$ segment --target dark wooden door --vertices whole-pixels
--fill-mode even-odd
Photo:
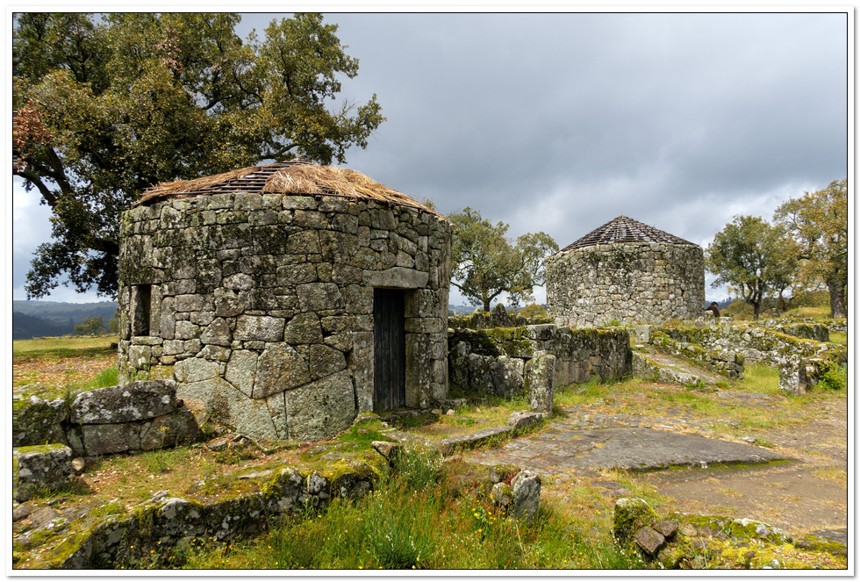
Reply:
[[[403,290],[374,289],[374,410],[379,411],[405,406],[405,340],[404,315],[404,294]]]

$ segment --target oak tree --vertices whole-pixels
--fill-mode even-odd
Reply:
[[[512,245],[505,236],[510,226],[499,221],[495,225],[480,216],[480,212],[466,207],[462,212],[449,215],[453,234],[452,257],[452,282],[472,304],[481,305],[484,311],[489,311],[493,300],[506,292],[512,305],[518,305],[521,300],[530,300],[534,286],[542,285],[545,281],[544,258],[558,250],[558,246],[550,236],[542,232],[523,234]]]
[[[834,180],[824,189],[785,202],[775,211],[775,220],[785,227],[799,249],[800,275],[808,286],[824,283],[829,291],[831,317],[844,318],[847,314],[848,254],[848,216],[847,179]]]
[[[270,160],[286,160],[299,157],[323,163],[344,162],[349,147],[366,147],[369,135],[385,120],[375,96],[361,105],[339,98],[342,79],[357,76],[358,60],[348,55],[336,34],[338,26],[324,23],[320,14],[298,14],[270,22],[261,40],[253,32],[245,41],[234,32],[241,16],[227,13],[121,13],[96,15],[80,13],[19,13],[13,22],[13,174],[22,180],[27,191],[35,190],[52,211],[52,239],[38,248],[25,284],[29,298],[45,296],[65,277],[80,293],[94,287],[101,296],[116,294],[119,216],[144,189],[162,181],[194,178]]]
[[[797,267],[795,250],[783,227],[779,225],[771,225],[759,217],[737,216],[718,233],[705,252],[705,266],[716,278],[712,284],[715,288],[725,284],[753,307],[755,320],[759,318],[762,303],[764,299],[775,292],[781,296],[792,280]]]

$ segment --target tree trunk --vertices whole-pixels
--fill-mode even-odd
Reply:
[[[845,289],[840,281],[835,282],[828,282],[828,287],[830,299],[831,317],[835,319],[847,318],[845,294]]]
[[[751,301],[752,306],[753,304],[754,312],[754,320],[758,320],[759,318],[761,305],[761,301]]]
[[[486,312],[490,312],[490,307],[491,299],[487,298],[483,298],[483,310]]]

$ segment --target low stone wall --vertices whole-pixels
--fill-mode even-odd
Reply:
[[[766,320],[759,324],[765,328],[791,336],[822,342],[830,342],[829,334],[830,330],[829,326],[821,323],[811,322],[798,322],[788,323],[771,320]]]
[[[731,379],[739,379],[743,377],[745,359],[742,353],[718,347],[707,349],[698,344],[676,339],[661,330],[654,330],[650,336],[649,343],[668,353],[681,357],[707,369]]]
[[[48,401],[33,397],[17,402],[13,407],[13,442],[15,447],[60,443],[71,448],[74,455],[91,457],[122,452],[146,451],[195,442],[200,438],[200,430],[191,414],[175,396],[176,387],[174,381],[158,381],[138,382],[84,392],[77,395],[71,405],[60,399]]]
[[[551,323],[550,318],[526,318],[516,313],[508,313],[503,305],[499,304],[491,311],[487,312],[480,310],[469,315],[453,316],[448,316],[448,327],[454,329],[487,329],[503,327],[520,327],[531,325]]]
[[[12,416],[12,437],[13,447],[17,447],[66,442],[63,424],[68,419],[68,406],[65,400],[61,398],[48,400],[33,396],[21,398],[16,393],[13,397]]]
[[[832,359],[840,363],[847,362],[847,350],[845,346],[805,339],[752,324],[727,324],[722,322],[711,326],[666,326],[659,329],[673,340],[697,344],[707,349],[714,350],[736,351],[742,354],[746,360],[780,366],[795,358],[819,358]]]
[[[449,380],[451,385],[468,393],[488,394],[509,397],[532,395],[532,388],[526,384],[528,378],[546,376],[554,387],[586,382],[594,376],[604,380],[618,379],[632,372],[632,357],[628,332],[623,329],[607,329],[597,328],[579,329],[561,328],[551,324],[541,324],[522,327],[475,330],[469,329],[449,330]],[[536,367],[543,356],[554,356],[551,374],[545,374]]]
[[[224,542],[261,533],[282,516],[310,508],[323,509],[334,497],[359,498],[373,490],[379,474],[369,464],[356,462],[346,468],[338,467],[329,471],[303,473],[292,467],[281,468],[254,492],[207,503],[162,494],[135,509],[126,517],[108,517],[82,532],[69,536],[50,550],[44,557],[44,568],[87,569],[133,567],[149,564],[153,567],[168,566],[176,545],[203,539]]]
[[[727,517],[674,513],[662,516],[653,510],[644,500],[637,498],[621,498],[616,501],[613,516],[613,536],[622,547],[636,549],[647,564],[660,569],[702,569],[732,565],[737,569],[754,569],[779,567],[779,562],[773,564],[764,560],[770,547],[783,547],[794,543],[793,538],[785,531],[762,522],[749,519],[736,519]]]
[[[690,386],[702,385],[715,382],[694,368],[682,369],[676,366],[661,364],[654,361],[651,354],[639,352],[633,352],[633,373],[636,377],[657,382]]]
[[[668,326],[653,331],[649,342],[656,346],[689,358],[695,361],[706,359],[703,354],[735,354],[735,363],[741,355],[740,363],[747,361],[764,363],[780,369],[780,386],[785,392],[802,393],[818,382],[823,371],[847,362],[847,346],[789,335],[783,331],[820,336],[827,330],[824,326],[805,325],[800,326],[784,325],[781,332],[765,324],[734,324],[730,322],[718,321],[710,325]],[[722,360],[722,355],[715,360]]]
[[[834,320],[827,325],[829,332],[834,333],[847,333],[848,327],[847,320]]]

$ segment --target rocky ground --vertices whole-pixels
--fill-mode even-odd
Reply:
[[[564,497],[569,487],[586,483],[597,484],[611,500],[628,495],[630,491],[606,475],[608,470],[634,470],[629,474],[640,486],[653,488],[663,499],[665,510],[756,519],[784,529],[797,536],[817,531],[845,542],[847,522],[847,398],[827,398],[816,401],[814,409],[791,418],[791,413],[782,409],[783,396],[755,394],[726,389],[711,393],[708,397],[748,409],[755,406],[774,419],[772,429],[756,430],[734,442],[714,431],[712,420],[698,419],[679,408],[666,415],[605,413],[605,406],[574,406],[564,409],[566,417],[549,424],[543,431],[508,442],[501,447],[470,452],[465,457],[478,463],[514,463],[534,469],[548,478],[547,494]],[[612,407],[626,409],[625,395],[617,394]]]

